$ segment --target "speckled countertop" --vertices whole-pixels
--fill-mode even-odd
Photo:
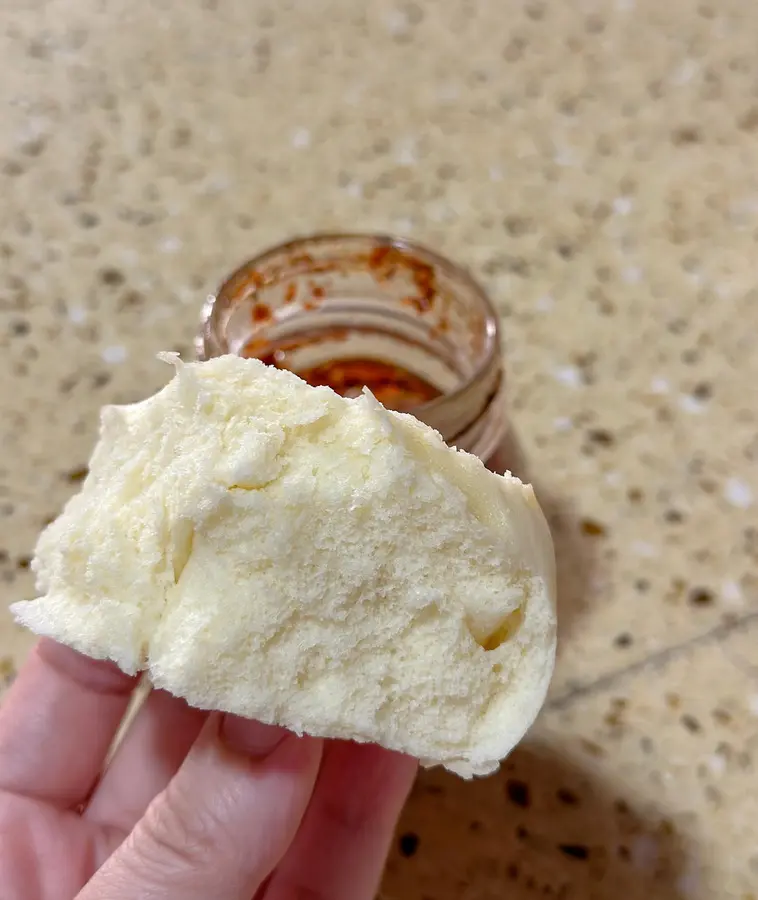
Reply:
[[[329,228],[389,230],[417,237],[468,265],[490,289],[503,318],[514,431],[551,519],[560,562],[561,650],[553,691],[537,727],[497,777],[469,784],[435,772],[423,774],[405,816],[383,890],[387,900],[516,900],[537,897],[755,900],[758,895],[758,351],[758,6],[741,0],[439,0],[432,4],[307,0],[208,0],[189,4],[116,0],[6,0],[0,33],[0,349],[0,574],[8,601],[31,594],[28,560],[36,535],[79,482],[95,435],[99,405],[143,398],[167,377],[153,355],[162,348],[189,352],[200,303],[226,272],[260,249],[291,234]],[[1,672],[7,681],[30,644],[3,610],[0,627]]]

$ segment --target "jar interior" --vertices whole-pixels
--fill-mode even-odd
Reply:
[[[391,238],[350,235],[326,236],[297,240],[260,256],[240,268],[222,287],[212,303],[202,334],[201,356],[208,357],[226,353],[257,358],[281,368],[289,369],[314,383],[308,375],[329,365],[332,374],[349,372],[343,393],[350,396],[358,391],[357,372],[372,372],[379,387],[394,376],[395,402],[388,402],[368,377],[363,380],[385,405],[412,413],[445,434],[455,433],[462,415],[476,416],[497,387],[500,369],[497,354],[497,326],[491,307],[477,285],[464,271],[426,249]],[[460,396],[456,411],[449,403],[462,386],[473,385],[477,396]],[[382,365],[382,371],[367,366],[368,362]],[[323,382],[339,390],[332,379]]]

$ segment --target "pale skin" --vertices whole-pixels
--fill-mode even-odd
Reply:
[[[416,773],[416,761],[374,746],[297,737],[281,729],[227,715],[197,711],[162,691],[152,691],[102,778],[107,751],[125,712],[135,681],[110,663],[96,662],[49,640],[41,640],[0,706],[0,896],[6,900],[311,900],[372,900],[376,892],[395,825]]]

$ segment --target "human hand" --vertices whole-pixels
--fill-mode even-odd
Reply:
[[[0,896],[5,900],[252,900],[371,900],[376,892],[394,826],[415,775],[416,761],[374,746],[297,737],[281,729],[230,716],[198,711],[162,691],[152,691],[103,777],[99,777],[110,744],[125,713],[135,682],[111,664],[94,661],[44,638],[37,646],[0,707]]]

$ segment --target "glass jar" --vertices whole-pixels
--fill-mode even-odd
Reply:
[[[206,302],[196,351],[202,360],[229,353],[255,358],[294,371],[311,384],[327,384],[345,396],[354,395],[366,384],[385,406],[410,413],[437,430],[448,444],[470,451],[498,472],[505,468],[504,452],[506,432],[502,366],[497,315],[484,291],[464,270],[426,248],[402,239],[385,236],[330,234],[297,239],[271,249],[239,267]]]

